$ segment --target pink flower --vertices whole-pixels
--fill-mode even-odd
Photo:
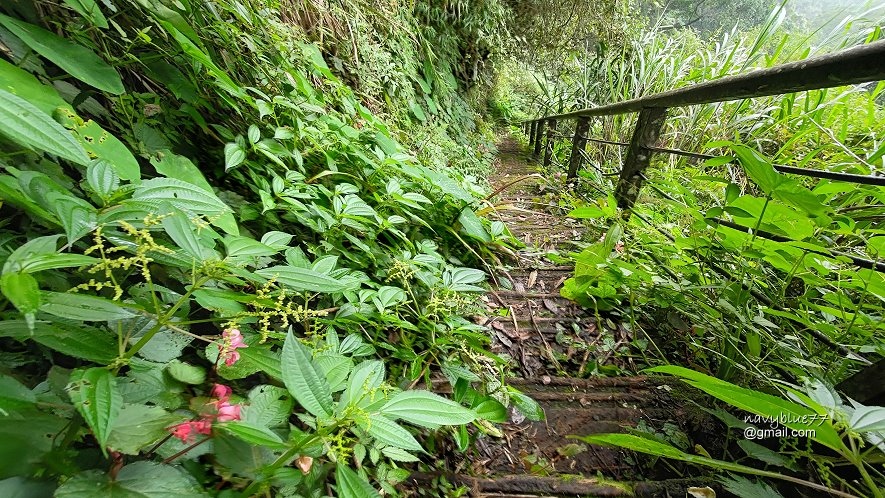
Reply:
[[[211,434],[212,421],[206,418],[197,421],[191,422],[192,427],[195,432],[200,434],[207,435]]]
[[[220,353],[220,357],[223,359],[226,366],[231,366],[240,359],[240,354],[235,350],[239,348],[245,348],[249,346],[244,341],[240,331],[237,329],[225,329],[222,334],[223,343]]]
[[[217,420],[220,422],[226,422],[240,420],[240,414],[241,406],[228,403],[226,402],[219,402],[217,410]]]
[[[172,436],[180,439],[183,443],[187,443],[193,440],[192,427],[192,422],[185,422],[172,427],[171,430]]]
[[[229,398],[232,393],[232,389],[225,385],[219,384],[215,384],[211,392],[212,396],[219,399],[221,401],[225,401]]]

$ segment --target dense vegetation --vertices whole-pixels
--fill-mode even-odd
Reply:
[[[452,425],[459,447],[469,444],[468,424],[490,431],[511,398],[531,417],[539,416],[532,402],[499,382],[503,365],[485,354],[482,330],[463,317],[486,276],[478,267],[496,244],[508,244],[506,231],[476,216],[493,147],[487,128],[466,101],[465,87],[479,76],[481,51],[488,49],[468,15],[430,3],[409,7],[368,2],[336,2],[331,8],[307,2],[102,2],[78,1],[4,3],[0,17],[0,83],[2,238],[2,404],[1,495],[54,492],[55,496],[250,496],[274,488],[273,496],[324,496],[333,482],[339,496],[378,496],[368,481],[390,493],[423,448],[404,424],[430,428]],[[440,373],[463,386],[456,401],[411,388]]]
[[[609,103],[881,39],[882,8],[837,17],[799,0],[771,13],[763,1],[658,3],[515,1],[224,0],[200,1],[21,0],[0,5],[0,438],[0,496],[127,497],[268,496],[361,498],[393,495],[413,464],[442,449],[465,450],[481,434],[498,434],[510,406],[533,420],[544,416],[535,402],[507,384],[509,362],[489,352],[486,330],[469,320],[489,273],[518,243],[502,223],[489,221],[487,177],[495,151],[493,126],[563,110]],[[815,417],[815,438],[781,438],[776,449],[741,440],[739,452],[704,460],[657,433],[590,439],[726,470],[881,497],[885,409],[845,400],[834,386],[859,368],[858,354],[873,360],[885,354],[883,274],[854,267],[846,255],[882,261],[884,189],[784,177],[770,165],[785,164],[868,175],[883,172],[885,124],[881,84],[671,110],[663,144],[718,156],[705,163],[659,155],[633,216],[626,222],[609,194],[623,151],[595,144],[576,189],[563,189],[561,165],[571,144],[557,142],[550,178],[551,199],[595,229],[576,253],[548,255],[577,268],[562,292],[598,314],[625,321],[637,339],[619,352],[663,373],[677,375],[726,403],[708,409],[731,429],[744,428],[726,405],[766,416],[784,412]],[[594,121],[590,134],[614,141],[629,136],[632,117]],[[741,496],[779,496],[769,484],[730,477],[724,481]],[[429,392],[442,377],[454,387],[449,398]]]

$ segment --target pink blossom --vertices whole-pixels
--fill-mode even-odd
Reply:
[[[232,389],[228,386],[220,384],[215,384],[211,392],[212,396],[219,399],[221,401],[225,401],[229,398],[232,393]]]
[[[226,422],[240,420],[240,415],[241,405],[235,405],[225,402],[219,402],[217,410],[217,420],[220,422]]]
[[[191,422],[194,431],[200,434],[207,435],[211,434],[212,422],[209,418],[204,418],[198,421]]]
[[[177,438],[181,440],[182,442],[187,443],[193,440],[193,433],[192,435],[193,428],[190,422],[186,422],[173,426],[171,429],[172,436]]]
[[[223,343],[220,354],[221,358],[223,358],[226,366],[231,366],[240,359],[240,355],[235,349],[248,347],[248,345],[244,342],[243,337],[238,329],[225,329],[222,334]]]

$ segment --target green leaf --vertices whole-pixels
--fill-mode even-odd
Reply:
[[[88,470],[75,475],[66,481],[56,490],[54,498],[196,498],[207,496],[195,479],[182,468],[145,461],[138,461],[123,467],[113,480],[102,471]]]
[[[312,359],[311,351],[298,340],[290,329],[284,343],[282,358],[282,375],[284,383],[296,401],[310,413],[317,417],[327,418],[331,416],[333,405],[331,389],[323,374],[315,365]]]
[[[769,419],[782,421],[782,425],[795,430],[807,431],[812,439],[832,449],[839,451],[845,447],[830,420],[821,420],[824,415],[804,406],[764,393],[741,387],[719,379],[679,366],[668,365],[651,368],[646,371],[671,374],[680,377],[687,383],[731,405],[743,410]]]
[[[255,258],[253,257],[271,256],[277,253],[278,250],[257,241],[249,237],[237,236],[224,238],[224,243],[226,247],[228,257]]]
[[[342,391],[345,387],[345,383],[350,372],[353,368],[353,360],[345,356],[338,354],[324,353],[314,358],[314,362],[318,369],[324,374],[332,392]]]
[[[161,407],[141,404],[127,404],[123,405],[111,428],[107,443],[108,448],[129,455],[138,455],[140,451],[146,447],[155,443],[169,434],[168,428],[177,423],[182,421],[183,417],[169,413]]]
[[[421,451],[422,449],[420,445],[414,437],[404,428],[395,422],[379,414],[372,414],[366,418],[357,420],[357,424],[371,436],[379,442],[409,451]]]
[[[63,318],[84,321],[104,321],[125,319],[135,316],[134,312],[119,305],[115,302],[107,299],[92,296],[68,293],[44,292],[40,311]]]
[[[0,132],[15,142],[23,146],[50,153],[84,166],[89,163],[89,159],[84,149],[69,132],[55,121],[51,117],[21,98],[0,89]]]
[[[255,271],[257,274],[267,278],[276,278],[278,282],[296,291],[301,292],[307,291],[311,292],[334,293],[353,289],[354,284],[310,269],[287,266],[275,266]]]
[[[356,366],[351,373],[348,381],[348,385],[339,399],[337,410],[338,413],[342,413],[348,406],[366,406],[361,402],[368,396],[367,402],[372,402],[383,394],[376,392],[383,382],[385,373],[384,364],[376,360],[369,361],[364,361]]]
[[[544,410],[538,402],[518,391],[514,389],[509,389],[510,399],[517,410],[530,420],[544,420]]]
[[[569,438],[577,439],[590,444],[621,447],[642,453],[649,454],[715,468],[721,470],[753,474],[766,473],[757,469],[730,462],[715,460],[710,458],[688,454],[670,445],[635,435],[629,434],[600,434],[587,436],[569,436]]]
[[[95,160],[90,163],[87,169],[86,179],[91,189],[99,195],[103,199],[107,199],[119,188],[120,182],[120,178],[115,171],[113,167],[108,161],[102,160]]]
[[[772,194],[785,177],[776,171],[770,163],[755,150],[745,146],[736,144],[731,146],[732,150],[736,153],[741,164],[751,179],[767,194]]]
[[[268,428],[241,421],[239,422],[234,422],[219,424],[216,427],[250,444],[276,449],[285,449],[287,446],[279,436]]]
[[[875,406],[860,406],[855,409],[851,417],[850,425],[853,430],[859,433],[873,432],[878,431],[885,431],[885,407]]]
[[[492,239],[482,223],[482,221],[469,206],[463,209],[459,216],[458,221],[461,225],[463,232],[469,236],[476,239],[487,243],[492,241]]]
[[[0,23],[32,49],[81,81],[101,90],[117,95],[122,94],[125,90],[119,75],[113,67],[108,64],[91,50],[70,40],[58,36],[51,32],[34,25],[0,14]]]
[[[173,206],[185,212],[213,216],[227,214],[232,210],[213,193],[185,181],[169,178],[156,178],[143,182],[135,188],[132,198],[136,200],[158,202],[168,202]]]
[[[0,481],[0,496],[7,498],[42,498],[52,496],[56,486],[53,482],[30,480],[17,476]]]
[[[63,0],[66,5],[67,5],[87,19],[94,25],[100,28],[108,28],[108,24],[106,19],[95,0]]]
[[[336,475],[337,491],[339,498],[381,498],[381,496],[370,484],[354,471],[345,465],[339,464],[336,468]]]
[[[595,206],[584,206],[577,208],[568,213],[568,217],[579,219],[593,219],[605,217],[605,214],[603,210]]]
[[[294,401],[286,389],[280,387],[268,385],[260,385],[251,390],[248,396],[248,402],[241,410],[241,421],[263,427],[270,427],[286,424],[294,405]]]
[[[446,425],[457,425],[466,424],[476,419],[476,413],[452,401],[427,391],[403,391],[396,394],[382,407],[381,413],[393,420],[401,419],[416,425],[428,428],[435,428]]]
[[[192,261],[199,263],[206,259],[210,259],[209,255],[214,252],[210,248],[202,246],[201,239],[197,235],[197,229],[188,217],[180,211],[177,210],[169,216],[164,217],[161,223],[166,233],[172,240],[179,247],[190,257]]]
[[[110,371],[104,368],[93,367],[86,370],[75,370],[71,375],[71,387],[69,394],[77,409],[91,428],[103,451],[105,449],[110,431],[123,405],[122,395],[117,388],[116,379]]]
[[[198,385],[204,383],[206,378],[206,373],[204,368],[186,363],[176,359],[169,362],[166,366],[166,370],[172,378],[179,381],[187,384]]]
[[[486,399],[477,406],[474,409],[478,418],[496,423],[505,423],[508,419],[507,409],[503,404],[494,399]]]
[[[41,302],[41,297],[39,287],[35,278],[27,273],[4,273],[0,279],[0,289],[10,302],[21,312],[27,315],[35,313],[40,308]]]
[[[157,172],[169,178],[179,180],[201,188],[208,193],[215,197],[215,192],[200,170],[191,160],[186,157],[164,150],[159,153],[159,159],[152,159],[151,162]],[[219,227],[227,233],[233,235],[238,235],[239,231],[236,220],[232,213],[227,213],[212,221],[212,224]]]
[[[215,78],[218,87],[236,97],[242,97],[244,92],[231,78],[231,77],[217,66],[208,55],[187,36],[180,31],[177,27],[170,22],[161,20],[160,23],[174,38],[186,55],[206,68],[207,72]]]
[[[244,162],[246,158],[246,153],[239,144],[232,142],[225,145],[224,153],[225,157],[225,171],[228,171],[236,167]]]
[[[11,376],[0,374],[0,413],[7,413],[14,410],[32,405],[37,401],[36,397],[32,391]]]
[[[30,330],[24,320],[5,320],[0,322],[0,337],[11,337],[21,341],[32,340],[49,348],[70,356],[102,364],[110,364],[119,354],[116,338],[102,330],[89,327],[79,327],[70,325],[58,326],[44,322],[38,322],[34,324],[34,329]]]
[[[71,110],[64,108],[55,113],[54,116],[65,128],[69,129],[73,136],[80,144],[89,156],[108,161],[120,178],[136,183],[140,180],[141,174],[139,163],[128,148],[117,138],[105,130],[92,120],[84,120],[80,118]]]

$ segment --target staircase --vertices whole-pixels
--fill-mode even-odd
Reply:
[[[567,218],[559,206],[544,201],[536,165],[529,162],[517,141],[509,136],[500,142],[497,169],[491,179],[493,188],[501,188],[496,204],[508,206],[497,213],[514,235],[525,243],[512,268],[500,268],[493,288],[484,298],[488,313],[474,320],[488,327],[493,338],[492,352],[511,356],[515,377],[507,382],[534,399],[545,410],[546,420],[532,422],[513,409],[509,422],[500,426],[502,437],[482,436],[473,450],[460,461],[449,463],[452,471],[444,477],[451,483],[468,487],[472,497],[497,498],[610,497],[684,497],[688,488],[709,485],[708,479],[679,476],[669,464],[647,465],[648,459],[623,450],[588,445],[567,436],[619,432],[641,424],[651,430],[678,432],[707,440],[705,449],[715,444],[709,420],[692,410],[684,398],[675,399],[672,392],[680,386],[644,376],[599,376],[600,372],[632,371],[634,366],[614,353],[620,348],[629,348],[633,337],[627,328],[607,318],[600,318],[559,295],[563,283],[571,274],[571,267],[552,264],[543,256],[553,249],[565,254],[586,235],[580,221]],[[428,491],[440,475],[412,474],[409,485],[421,496],[436,496]]]

